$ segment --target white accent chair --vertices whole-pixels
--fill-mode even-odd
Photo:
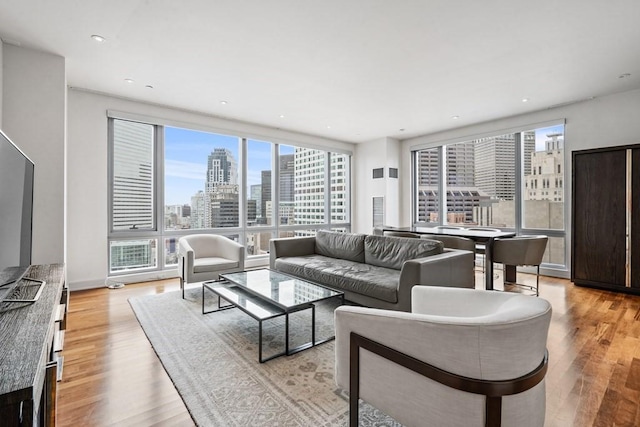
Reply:
[[[412,313],[361,307],[341,306],[335,310],[336,344],[336,384],[350,393],[350,425],[355,427],[358,422],[358,398],[387,414],[405,426],[496,426],[543,427],[545,416],[545,377],[547,366],[546,344],[551,316],[551,306],[546,300],[519,294],[456,288],[415,286],[412,291]]]
[[[184,298],[185,283],[198,282],[209,280],[218,280],[220,274],[244,271],[245,251],[244,246],[224,236],[209,234],[195,234],[181,237],[178,242],[180,286],[182,291],[182,298]]]

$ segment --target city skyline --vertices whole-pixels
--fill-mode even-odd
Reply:
[[[208,156],[217,148],[222,148],[230,150],[236,161],[240,163],[240,145],[241,139],[235,136],[230,136],[202,131],[197,131],[174,127],[165,127],[164,142],[165,171],[164,175],[165,189],[165,206],[190,204],[192,195],[205,188]],[[261,184],[261,171],[266,170],[271,170],[271,143],[254,139],[248,139],[247,186]],[[280,144],[280,155],[294,154],[294,147]]]

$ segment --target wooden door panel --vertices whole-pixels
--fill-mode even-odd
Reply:
[[[630,238],[631,252],[631,287],[640,290],[640,148],[636,148],[632,150],[632,201]]]
[[[574,153],[573,162],[573,226],[572,281],[585,284],[607,284],[625,286],[626,238],[626,150],[613,150],[593,152]]]

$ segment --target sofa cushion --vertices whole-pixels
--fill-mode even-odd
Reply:
[[[333,258],[343,259],[363,263],[365,262],[364,247],[365,234],[355,234],[320,230],[316,233],[315,252],[318,254]]]
[[[443,243],[435,240],[392,237],[371,235],[367,235],[365,239],[364,246],[365,262],[372,265],[400,270],[404,262],[408,260],[439,254],[443,252]]]
[[[316,254],[303,256],[278,258],[275,264],[276,269],[281,272],[288,273],[301,278],[337,289],[365,295],[392,303],[397,303],[397,290],[400,272],[396,270],[340,259],[328,257]]]

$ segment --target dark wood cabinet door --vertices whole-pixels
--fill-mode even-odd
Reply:
[[[640,291],[640,148],[636,148],[632,150],[631,196],[631,225],[630,234],[631,264],[631,288]]]
[[[626,209],[627,155],[625,149],[613,150],[574,152],[573,159],[573,190],[572,281],[578,284],[616,286],[624,287],[626,271]]]

